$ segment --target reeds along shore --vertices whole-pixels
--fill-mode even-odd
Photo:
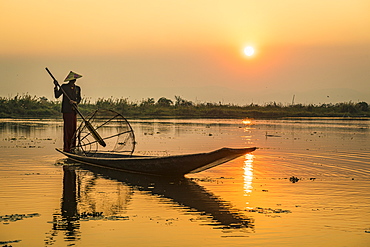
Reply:
[[[304,104],[284,105],[280,103],[272,102],[262,105],[252,104],[241,106],[240,105],[216,103],[196,103],[184,99],[176,95],[174,102],[170,99],[163,97],[157,100],[150,98],[144,99],[139,102],[131,102],[124,98],[118,99],[110,98],[106,99],[102,98],[93,103],[84,99],[79,105],[79,109],[83,114],[87,114],[96,109],[112,109],[130,118],[236,118],[271,118],[294,117],[370,117],[370,110],[369,105],[365,102],[347,102],[332,104]],[[61,100],[49,100],[45,97],[39,97],[26,94],[12,97],[0,97],[0,117],[5,118],[40,117],[44,118],[55,117],[60,117]]]

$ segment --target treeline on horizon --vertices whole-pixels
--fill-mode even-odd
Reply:
[[[197,103],[184,99],[179,96],[175,96],[175,101],[161,96],[157,101],[153,98],[144,99],[139,102],[131,102],[124,98],[119,99],[109,98],[105,99],[101,98],[94,102],[84,100],[79,104],[79,108],[82,113],[86,115],[97,109],[109,109],[114,110],[129,118],[272,118],[295,117],[370,117],[370,109],[368,103],[364,102],[347,102],[331,104],[298,104],[284,105],[280,103],[272,102],[263,105],[253,104],[241,106],[240,105],[216,103]],[[25,94],[12,97],[0,97],[0,118],[29,118],[34,117],[41,118],[60,117],[61,100],[49,100],[45,97],[38,97]]]

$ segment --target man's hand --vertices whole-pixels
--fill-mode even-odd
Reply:
[[[55,89],[56,88],[58,87],[58,81],[54,80]]]
[[[72,100],[70,100],[70,104],[75,105],[77,105],[77,102]]]

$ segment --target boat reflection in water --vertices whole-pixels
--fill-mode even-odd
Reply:
[[[126,220],[129,216],[121,216],[122,213],[135,190],[146,192],[150,195],[162,198],[169,199],[174,208],[183,208],[185,211],[200,215],[200,224],[210,225],[218,229],[253,229],[254,227],[252,218],[246,216],[240,211],[232,207],[230,203],[226,202],[207,191],[193,180],[185,177],[172,179],[158,176],[149,176],[130,173],[97,167],[88,166],[78,163],[71,163],[63,166],[64,177],[63,180],[63,196],[61,202],[61,213],[53,215],[53,230],[46,242],[52,245],[54,235],[55,237],[60,230],[64,232],[66,241],[78,241],[81,235],[80,228],[80,222],[90,218],[96,220],[103,219]],[[105,197],[104,200],[97,200],[89,197],[97,196],[90,193],[98,178],[102,178],[119,183],[120,187],[114,187],[119,190],[120,200]],[[97,205],[109,201],[112,205],[107,206]],[[122,193],[123,189],[127,192]],[[115,194],[117,198],[117,190]]]

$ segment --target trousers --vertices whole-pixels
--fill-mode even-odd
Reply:
[[[77,126],[77,117],[76,112],[71,112],[67,113],[63,113],[64,128],[64,132],[63,139],[64,143],[63,150],[66,152],[71,152],[71,151],[76,145],[76,141],[75,134]]]

